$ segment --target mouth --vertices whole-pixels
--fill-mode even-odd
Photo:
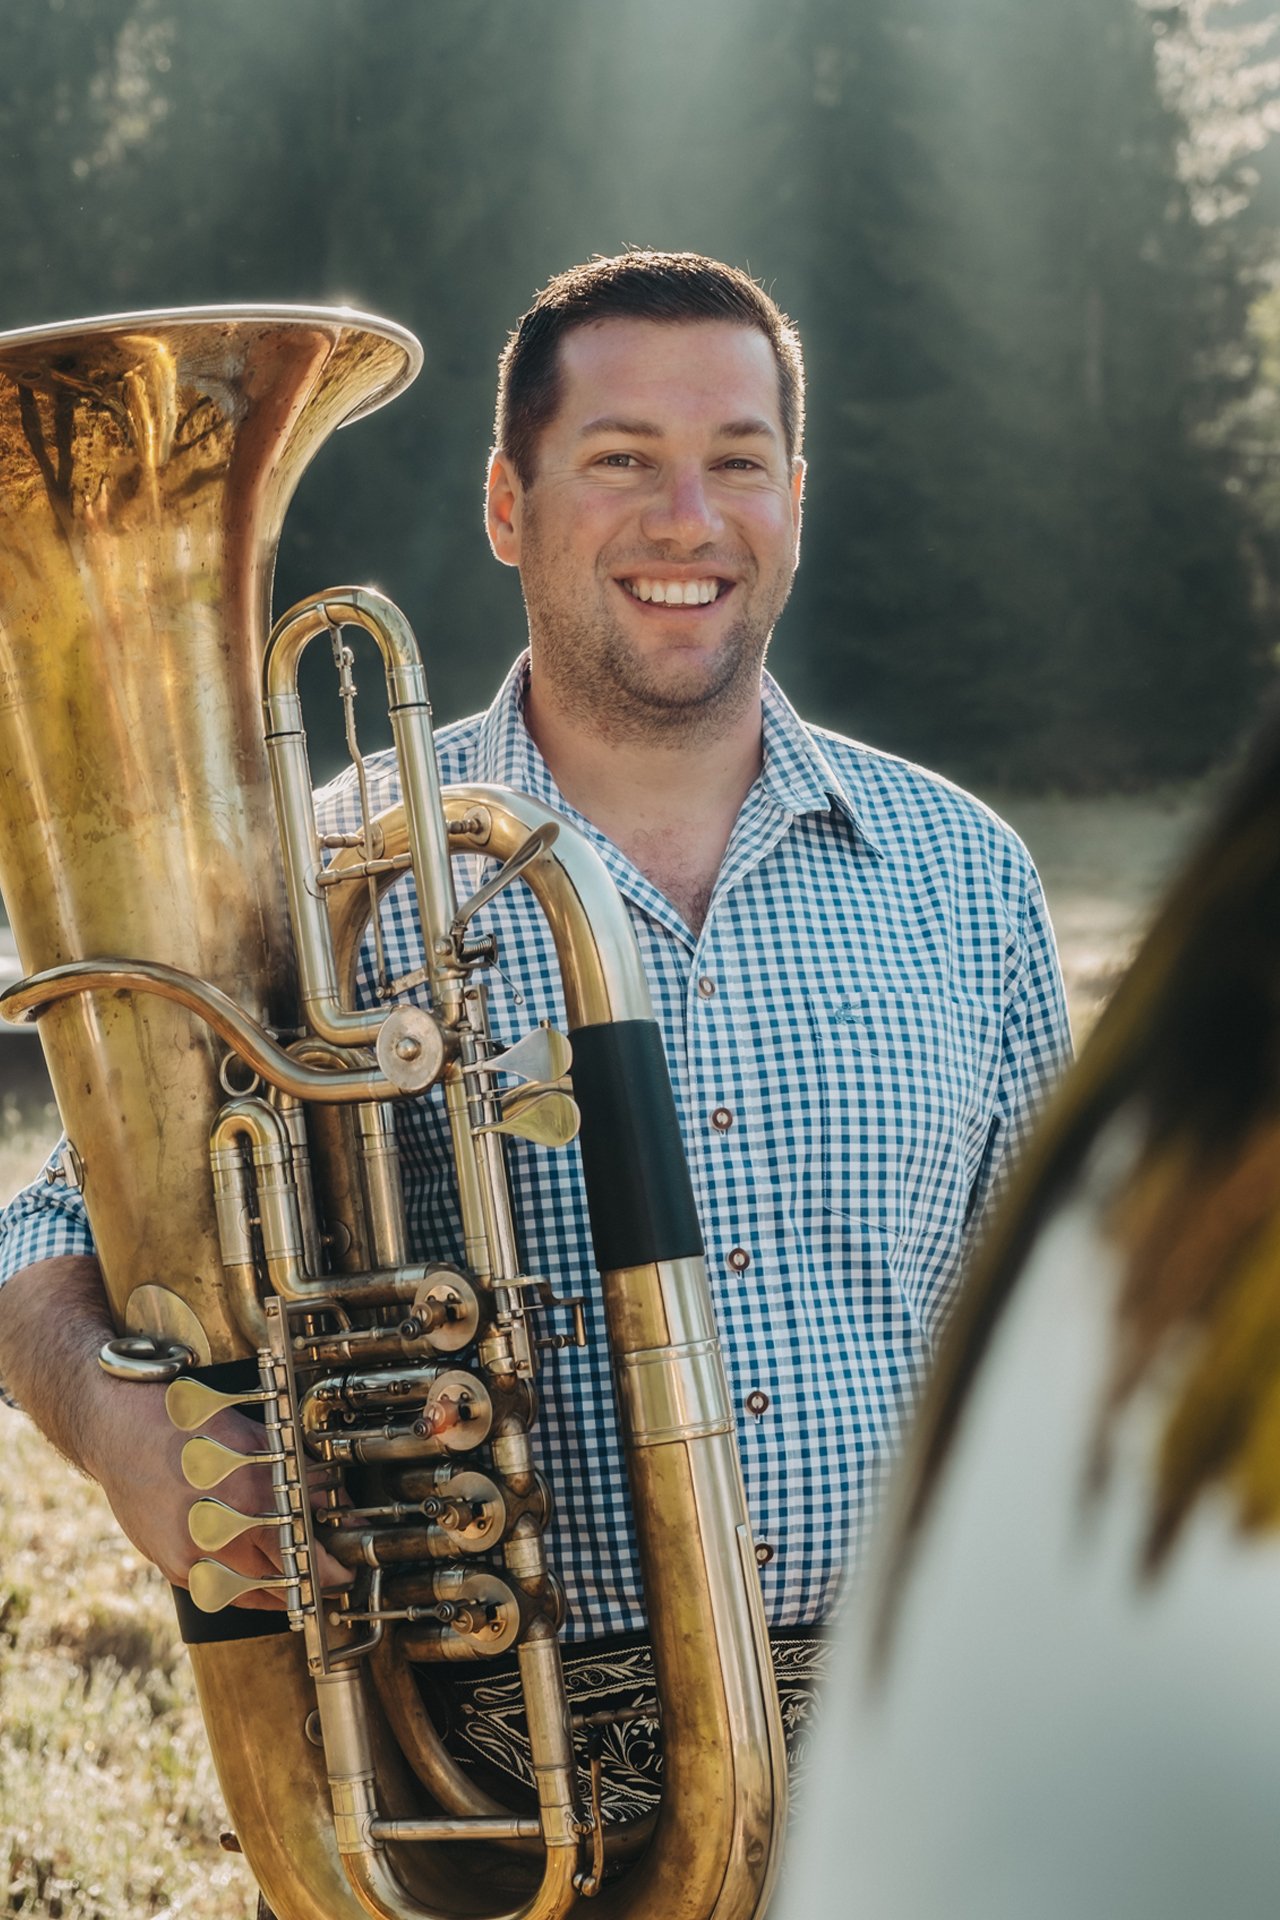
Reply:
[[[617,578],[617,584],[630,598],[643,604],[685,608],[700,608],[713,604],[732,590],[733,582],[718,576],[705,576],[679,580],[639,575]]]

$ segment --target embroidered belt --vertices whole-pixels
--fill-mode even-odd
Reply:
[[[602,1811],[607,1823],[638,1818],[655,1810],[662,1785],[662,1748],[651,1647],[637,1635],[563,1650],[566,1690],[573,1713],[620,1716],[603,1729]],[[430,1669],[423,1682],[450,1753],[478,1783],[518,1811],[536,1806],[528,1740],[515,1657],[505,1656],[472,1671]],[[826,1673],[830,1644],[820,1627],[778,1629],[770,1638],[793,1788],[802,1781],[811,1741],[816,1692]]]

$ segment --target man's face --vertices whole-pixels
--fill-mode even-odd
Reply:
[[[557,413],[539,438],[534,478],[523,488],[499,455],[490,473],[489,528],[497,557],[519,567],[529,620],[536,699],[615,738],[674,737],[713,730],[754,703],[768,639],[789,591],[797,561],[802,469],[786,457],[773,349],[762,332],[736,323],[611,319],[574,329],[560,344],[561,396]]]

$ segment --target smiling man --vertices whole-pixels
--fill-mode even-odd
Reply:
[[[676,907],[693,932],[701,929],[735,820],[761,765],[761,673],[770,635],[786,600],[797,563],[804,470],[795,445],[798,398],[784,423],[774,346],[763,332],[726,318],[679,324],[655,319],[618,317],[581,324],[563,337],[556,366],[557,406],[528,451],[511,433],[512,381],[508,377],[489,478],[489,533],[497,557],[519,568],[529,621],[531,673],[524,721],[565,797],[612,840]],[[520,365],[513,346],[507,369]]]
[[[1057,965],[1038,882],[1016,837],[981,804],[918,768],[803,724],[763,667],[798,564],[803,490],[804,365],[794,327],[748,275],[697,255],[632,252],[557,275],[519,322],[502,354],[486,523],[496,558],[520,571],[529,642],[488,711],[440,734],[443,778],[512,785],[565,814],[593,841],[629,906],[663,1032],[703,1226],[793,1758],[799,1754],[821,1649],[819,1630],[866,1538],[880,1489],[985,1208],[1069,1042]],[[558,1501],[549,1547],[569,1592],[565,1672],[582,1708],[634,1703],[650,1686],[641,1589],[602,1328],[593,1320],[590,1348],[543,1371],[540,1446]],[[528,1266],[571,1293],[589,1285],[593,1257],[578,1158],[515,1147],[510,1166]],[[495,1029],[504,1039],[565,1016],[548,929],[524,888],[508,888],[489,910],[500,954],[489,984]],[[418,1250],[457,1258],[462,1248],[443,1115],[429,1100],[405,1116],[403,1141]],[[448,1676],[456,1750],[482,1767],[526,1769],[511,1711],[516,1679]],[[643,1812],[653,1730],[623,1722],[605,1793],[614,1816]],[[356,782],[344,777],[324,801],[331,828],[356,825]],[[407,921],[395,919],[394,971],[418,965]],[[395,797],[389,767],[372,804]]]
[[[571,269],[541,292],[504,349],[486,511],[494,554],[521,574],[530,641],[486,713],[442,730],[437,746],[444,780],[506,784],[564,813],[591,839],[628,904],[662,1027],[706,1242],[789,1735],[799,1750],[823,1623],[866,1538],[878,1495],[985,1209],[1069,1040],[1041,891],[1023,848],[986,807],[921,769],[803,723],[762,668],[797,566],[803,486],[803,367],[795,329],[748,275],[697,255],[634,252]],[[40,1183],[10,1207],[0,1233],[0,1364],[33,1415],[105,1485],[133,1540],[180,1583],[193,1560],[173,1432],[138,1387],[118,1389],[95,1369],[104,1317],[77,1195]],[[540,1444],[557,1503],[548,1547],[567,1588],[566,1674],[580,1706],[632,1705],[649,1690],[643,1599],[602,1329],[593,1315],[588,1349],[544,1368]],[[593,1261],[579,1157],[516,1146],[510,1164],[528,1272],[551,1276],[562,1295],[588,1290]],[[549,930],[525,888],[507,888],[485,912],[500,953],[489,982],[493,1027],[504,1041],[565,1016]],[[463,1258],[447,1122],[434,1095],[399,1109],[413,1257]],[[476,1679],[449,1674],[451,1740],[476,1771],[528,1777],[510,1673],[495,1664]],[[611,1817],[643,1812],[654,1766],[652,1728],[623,1717],[606,1797]],[[396,888],[388,897],[387,966],[400,979],[422,966],[412,916]],[[345,776],[320,799],[324,828],[349,832],[360,818],[356,779]],[[370,765],[372,807],[397,798],[393,766]],[[235,1550],[257,1571],[262,1553],[250,1535]]]

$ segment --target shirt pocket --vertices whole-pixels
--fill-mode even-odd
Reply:
[[[819,1163],[810,1173],[834,1216],[873,1223],[906,1267],[923,1260],[932,1268],[959,1251],[970,1193],[982,1161],[995,1111],[999,1076],[1001,1029],[996,1013],[979,1002],[959,996],[898,992],[850,996],[807,1007],[813,1054],[810,1071],[819,1114],[813,1137]]]

